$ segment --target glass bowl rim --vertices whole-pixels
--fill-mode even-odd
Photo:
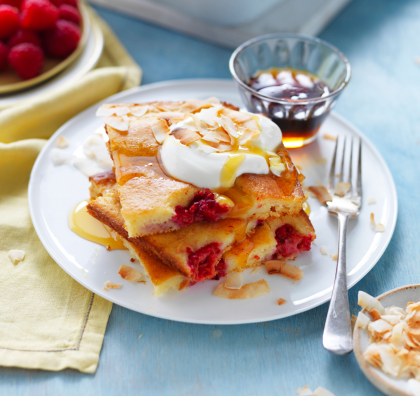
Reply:
[[[348,84],[351,78],[351,66],[349,61],[345,55],[337,48],[328,42],[316,37],[291,33],[285,33],[279,32],[277,33],[273,33],[261,35],[250,39],[246,41],[237,47],[232,54],[229,61],[229,69],[231,74],[235,80],[240,86],[254,95],[262,99],[281,104],[312,104],[322,102],[330,98],[336,97]],[[333,51],[340,59],[344,63],[346,71],[346,75],[344,80],[339,87],[325,96],[317,98],[303,99],[281,99],[266,95],[260,93],[249,86],[240,79],[235,70],[234,65],[240,53],[252,45],[259,43],[263,40],[287,38],[290,38],[298,40],[315,42],[324,45]]]

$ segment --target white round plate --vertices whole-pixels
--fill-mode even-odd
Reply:
[[[49,80],[32,88],[10,94],[0,95],[0,109],[16,104],[23,101],[30,101],[42,95],[46,95],[55,91],[65,85],[70,84],[77,80],[91,70],[96,64],[101,56],[104,44],[103,34],[99,26],[92,21],[88,13],[86,16],[88,32],[84,47],[79,56],[68,68]]]
[[[157,298],[153,294],[151,285],[133,284],[121,280],[118,275],[119,265],[128,263],[130,258],[127,251],[107,251],[102,247],[81,238],[69,229],[68,218],[75,206],[89,196],[87,178],[71,165],[54,166],[51,156],[57,136],[64,136],[70,143],[68,154],[73,153],[101,124],[101,120],[95,117],[96,105],[79,114],[58,130],[40,154],[32,171],[29,188],[29,203],[34,226],[44,246],[56,262],[75,279],[87,288],[108,300],[141,313],[178,321],[207,324],[236,324],[267,321],[289,316],[311,309],[329,300],[334,276],[336,263],[330,256],[321,254],[320,247],[325,247],[331,255],[336,253],[337,237],[337,221],[313,199],[309,199],[311,216],[317,235],[312,251],[298,258],[295,263],[303,269],[305,278],[296,283],[279,276],[268,276],[263,269],[247,273],[247,280],[268,279],[272,291],[267,295],[249,300],[225,300],[211,295],[216,284],[213,280],[200,283],[180,293],[173,293]],[[358,220],[351,223],[348,235],[348,281],[350,288],[371,270],[384,252],[393,234],[397,216],[397,198],[393,179],[384,161],[372,144],[359,132],[336,114],[332,114],[324,124],[323,131],[332,134],[354,134],[362,137],[364,146],[363,169],[364,203]],[[120,93],[102,102],[138,102],[154,100],[179,100],[191,98],[207,98],[212,96],[241,106],[241,102],[235,85],[231,81],[219,80],[197,79],[163,82],[149,85]],[[332,152],[334,142],[321,139],[306,148],[291,152],[294,161],[303,168],[307,186],[326,182],[327,161]],[[385,233],[374,233],[370,226],[369,213],[375,211],[376,221],[385,224]],[[104,282],[109,281],[123,282],[123,288],[104,291]],[[377,203],[369,206],[366,201],[371,196]],[[275,302],[281,297],[287,302],[280,306]]]
[[[382,371],[372,366],[364,359],[363,355],[369,343],[369,339],[367,331],[359,328],[355,328],[353,336],[354,340],[354,352],[360,367],[367,378],[372,384],[386,394],[391,395],[420,395],[420,382],[413,379],[411,380],[394,378],[386,374]],[[395,306],[405,308],[408,302],[418,302],[420,299],[420,284],[400,287],[389,291],[377,297],[384,307]]]

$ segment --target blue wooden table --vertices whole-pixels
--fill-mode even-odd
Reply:
[[[36,395],[40,394],[89,395],[186,395],[295,395],[297,388],[306,384],[313,388],[323,386],[340,395],[377,395],[381,394],[362,376],[353,354],[342,357],[331,355],[322,348],[321,337],[327,309],[326,305],[287,319],[266,323],[237,326],[205,326],[177,323],[145,316],[114,305],[105,338],[99,366],[95,376],[66,371],[58,373],[0,368],[0,395]],[[352,64],[353,77],[349,87],[340,99],[336,110],[364,132],[375,144],[389,165],[396,182],[399,198],[399,218],[394,236],[386,252],[374,269],[352,289],[350,295],[352,311],[357,312],[357,291],[361,289],[375,295],[400,285],[420,282],[418,238],[419,234],[420,68],[420,2],[416,0],[355,0],[319,35],[343,50]],[[173,79],[203,77],[230,78],[228,63],[231,50],[208,44],[98,7],[98,12],[110,25],[120,39],[144,70],[144,83]]]

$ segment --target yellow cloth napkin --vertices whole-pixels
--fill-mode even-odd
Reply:
[[[27,187],[31,169],[37,155],[50,135],[69,118],[102,99],[121,90],[138,85],[140,81],[141,71],[105,24],[91,12],[93,23],[101,26],[105,37],[105,49],[97,67],[80,80],[70,86],[64,86],[52,95],[40,97],[33,101],[16,105],[0,112],[0,365],[34,369],[59,370],[70,368],[89,373],[95,372],[112,304],[86,290],[64,272],[49,256],[40,242],[32,226],[28,208]],[[13,249],[24,250],[25,259],[15,266],[9,258],[9,252]]]

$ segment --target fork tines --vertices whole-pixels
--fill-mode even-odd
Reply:
[[[343,136],[338,136],[334,149],[329,175],[329,183],[328,188],[332,194],[341,195],[345,195],[350,192],[352,197],[357,197],[361,199],[362,193],[362,167],[362,142],[360,137],[353,137],[345,135]]]

